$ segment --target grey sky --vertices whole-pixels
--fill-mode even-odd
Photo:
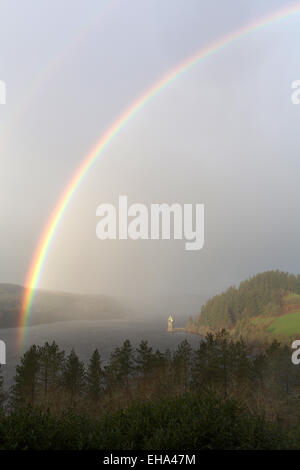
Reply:
[[[194,313],[202,298],[259,271],[276,268],[300,273],[298,251],[300,224],[298,215],[300,190],[299,182],[300,106],[291,105],[291,82],[300,78],[299,42],[300,38],[300,14],[244,38],[198,65],[149,103],[122,131],[106,150],[78,190],[62,222],[50,251],[41,280],[42,288],[111,294],[143,312],[157,312],[178,308],[179,313]],[[140,93],[166,72],[209,42],[257,18],[292,3],[287,1],[229,0],[225,2],[193,0],[67,1],[28,1],[0,1],[0,79],[7,83],[7,104],[0,107],[0,211],[1,217],[0,282],[24,283],[29,264],[47,218],[74,170],[109,125]],[[158,202],[203,202],[206,207],[206,237],[204,249],[197,254],[184,251],[184,242],[144,241],[100,242],[96,237],[96,207],[102,202],[115,202],[120,194],[126,194],[131,202],[153,203]]]

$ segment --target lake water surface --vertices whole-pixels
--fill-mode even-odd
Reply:
[[[179,343],[185,339],[188,340],[192,347],[197,347],[201,340],[200,336],[183,332],[173,333],[167,333],[166,328],[166,323],[156,322],[158,321],[149,322],[120,320],[101,320],[97,321],[79,321],[59,322],[48,324],[32,326],[27,328],[24,344],[21,352],[17,347],[17,328],[0,329],[0,339],[5,341],[7,349],[7,364],[2,366],[2,370],[6,385],[10,385],[15,374],[15,367],[24,351],[29,348],[32,344],[42,345],[46,341],[50,342],[54,341],[63,349],[68,353],[73,348],[82,360],[87,363],[93,351],[98,348],[104,363],[109,359],[110,354],[117,346],[121,346],[125,339],[129,339],[134,347],[137,347],[141,340],[148,340],[149,344],[154,350],[159,349],[163,351],[168,348],[171,350],[175,350]]]

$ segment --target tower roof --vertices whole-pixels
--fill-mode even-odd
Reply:
[[[173,321],[173,319],[171,315],[170,315],[168,319],[168,321]]]

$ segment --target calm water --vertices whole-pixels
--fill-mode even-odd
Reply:
[[[16,347],[17,331],[15,328],[5,329],[0,330],[0,339],[6,341],[7,351],[7,364],[2,366],[3,375],[7,386],[11,384],[15,371],[15,367],[19,360],[22,353],[32,344],[42,344],[46,341],[51,342],[54,340],[67,353],[73,348],[83,361],[87,362],[94,349],[98,348],[101,354],[103,361],[107,361],[114,348],[121,345],[125,339],[129,339],[135,348],[142,340],[148,340],[149,344],[155,349],[159,349],[163,351],[168,348],[174,350],[181,341],[187,339],[193,347],[197,347],[201,338],[200,336],[181,332],[171,334],[166,332],[166,322],[160,323],[156,321],[149,323],[121,320],[102,320],[100,321],[86,321],[60,322],[44,325],[28,327],[23,351],[19,352]]]

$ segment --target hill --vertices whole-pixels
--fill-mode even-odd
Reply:
[[[260,273],[249,279],[240,283],[239,287],[232,287],[208,300],[203,306],[200,313],[195,320],[190,319],[185,327],[189,331],[204,334],[210,331],[216,331],[224,328],[230,331],[235,336],[243,336],[254,339],[261,337],[274,339],[274,337],[282,338],[300,336],[300,276],[283,272],[277,270]]]
[[[78,320],[86,319],[91,320],[122,317],[121,306],[113,299],[108,296],[100,295],[81,295],[62,292],[50,291],[39,289],[36,293],[30,320],[30,325],[47,323],[59,321]],[[18,326],[20,308],[24,291],[22,286],[11,284],[0,284],[0,328],[14,327]]]

